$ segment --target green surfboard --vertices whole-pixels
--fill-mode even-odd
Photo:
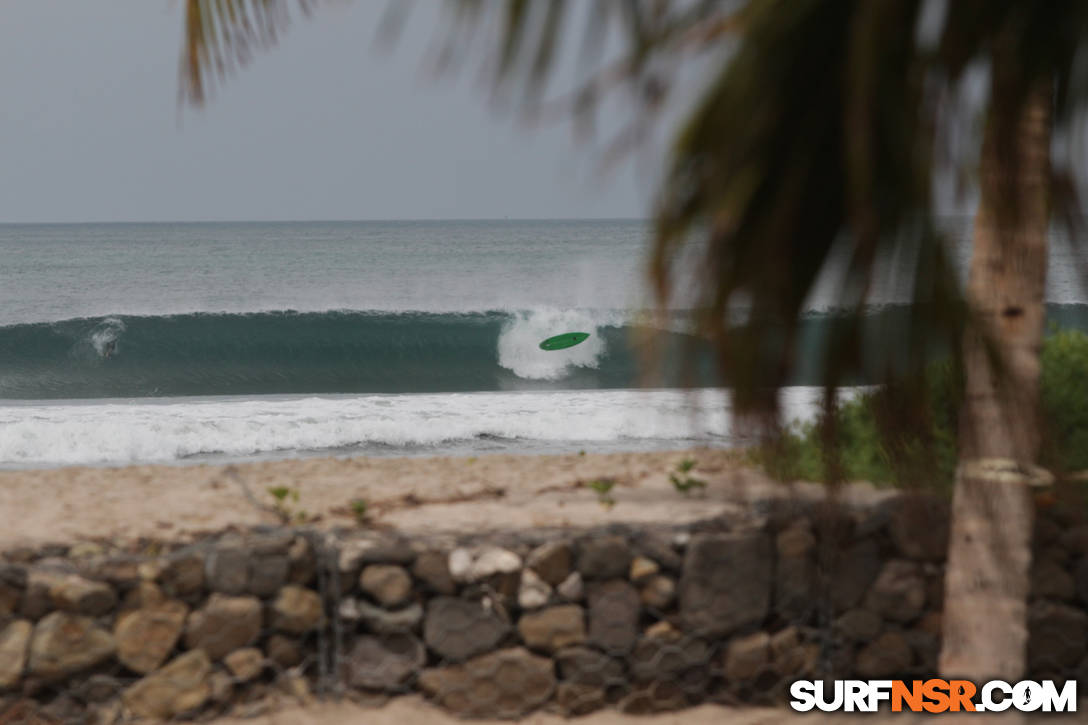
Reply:
[[[586,340],[591,334],[583,332],[570,332],[554,336],[544,340],[538,345],[541,349],[549,351],[562,350],[576,345]]]

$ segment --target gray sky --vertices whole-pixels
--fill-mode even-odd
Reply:
[[[652,188],[653,163],[631,159],[602,177],[595,156],[574,140],[569,123],[531,130],[489,108],[477,74],[467,72],[455,81],[433,79],[425,73],[426,50],[435,37],[434,2],[421,2],[393,54],[376,53],[371,39],[385,0],[355,0],[323,9],[310,19],[298,19],[279,46],[230,79],[204,111],[177,111],[177,67],[182,25],[182,3],[165,0],[6,0],[0,32],[0,140],[0,222],[536,217],[628,217],[645,215]]]

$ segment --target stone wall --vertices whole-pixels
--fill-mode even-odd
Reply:
[[[789,681],[803,677],[914,678],[934,674],[941,628],[940,605],[948,519],[945,504],[935,499],[900,496],[860,511],[817,503],[774,504],[741,520],[710,520],[691,526],[621,526],[592,530],[537,530],[462,537],[404,538],[394,531],[355,529],[331,533],[299,528],[229,532],[181,545],[147,541],[121,551],[104,542],[7,551],[0,565],[0,714],[0,724],[34,713],[41,721],[113,723],[131,717],[173,719],[228,713],[250,716],[286,700],[344,696],[373,702],[398,693],[421,692],[438,705],[465,717],[516,717],[542,707],[573,715],[611,706],[632,714],[673,709],[704,702],[781,703]],[[1080,509],[1040,511],[1036,532],[1030,659],[1031,677],[1088,680],[1088,526]]]

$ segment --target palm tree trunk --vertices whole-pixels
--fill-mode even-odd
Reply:
[[[981,157],[981,198],[976,220],[967,295],[975,316],[965,339],[966,394],[961,422],[961,458],[952,505],[952,524],[946,577],[941,672],[982,682],[988,679],[1019,680],[1025,675],[1033,505],[1030,487],[1040,446],[1040,429],[1037,405],[1040,366],[1039,357],[1045,321],[1044,297],[1047,251],[1051,84],[1038,82],[1026,90],[1018,69],[997,56],[993,62],[990,106]]]

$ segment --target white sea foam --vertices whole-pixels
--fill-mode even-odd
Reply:
[[[599,334],[601,328],[611,326],[623,326],[624,316],[613,313],[598,313],[582,310],[540,308],[535,310],[514,313],[504,325],[497,343],[499,364],[521,378],[540,380],[555,380],[561,378],[573,367],[596,368],[606,346]],[[585,342],[564,350],[548,351],[540,349],[539,343],[546,338],[568,332],[589,332],[590,336]]]
[[[116,345],[117,341],[125,330],[125,324],[121,319],[114,317],[107,317],[100,322],[90,334],[89,341],[95,352],[100,357],[107,357],[113,352],[112,348]]]
[[[723,390],[679,391],[595,390],[554,392],[382,395],[334,397],[235,399],[184,399],[0,405],[0,465],[7,467],[176,461],[208,453],[235,459],[272,455],[289,458],[301,451],[366,448],[372,446],[437,451],[486,449],[490,439],[515,439],[514,451],[556,450],[580,444],[636,449],[696,443],[727,444],[737,441],[730,426],[728,396]],[[784,392],[783,403],[787,417],[809,416],[819,393],[814,388],[795,388]]]

